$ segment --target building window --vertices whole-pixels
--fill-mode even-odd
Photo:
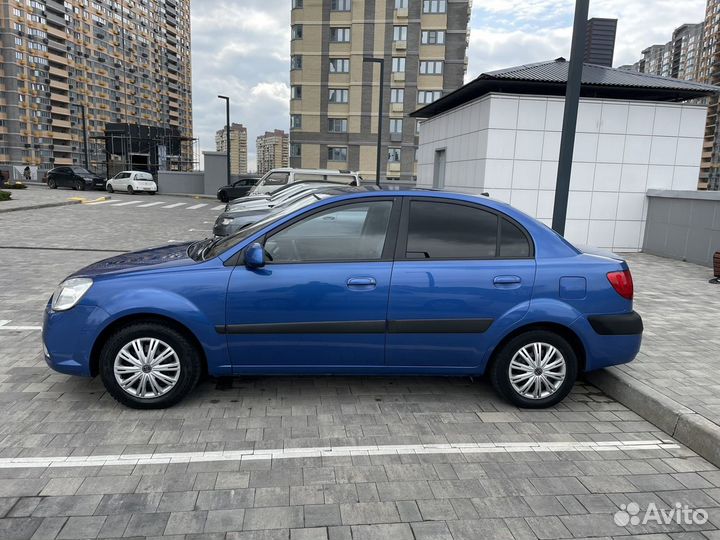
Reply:
[[[408,5],[408,0],[395,0],[395,9],[407,9]]]
[[[350,42],[351,38],[351,29],[347,27],[330,27],[330,42]]]
[[[427,30],[421,32],[421,43],[429,45],[440,45],[445,43],[445,31],[441,30]]]
[[[403,103],[404,101],[404,89],[402,88],[392,88],[391,91],[390,99],[391,103]]]
[[[420,73],[430,75],[438,75],[442,74],[443,70],[443,61],[420,61]]]
[[[393,26],[393,41],[407,41],[407,26]]]
[[[343,118],[328,118],[328,131],[332,133],[347,133],[347,119]]]
[[[289,149],[290,157],[301,157],[301,144],[297,143],[291,143]]]
[[[331,0],[331,11],[351,11],[351,6],[352,0]]]
[[[291,36],[293,40],[298,40],[303,38],[303,26],[299,24],[297,25],[293,25],[291,29]]]
[[[392,147],[388,148],[388,161],[392,163],[399,163],[401,160],[401,148],[397,147]]]
[[[403,57],[394,57],[392,60],[392,72],[394,73],[398,73],[405,72],[405,58]]]
[[[292,0],[292,9],[302,9],[303,7],[303,0]]]
[[[349,89],[329,89],[329,96],[328,101],[331,103],[348,103],[349,97]]]
[[[437,100],[442,96],[442,92],[437,90],[435,91],[418,91],[418,104],[429,104]]]
[[[339,161],[343,162],[347,161],[347,147],[328,147],[328,161]]]
[[[390,133],[402,133],[403,127],[403,120],[401,119],[391,118],[390,121]]]
[[[302,68],[302,55],[294,55],[292,56],[291,57],[291,69],[294,70],[301,70]]]
[[[446,13],[446,0],[423,0],[423,13]]]
[[[331,59],[329,65],[330,73],[349,73],[349,64],[350,60],[346,58],[334,58],[336,59]]]
[[[291,114],[291,118],[290,125],[291,129],[300,129],[302,126],[302,116],[299,114]]]
[[[302,99],[302,86],[298,86],[296,85],[291,87],[291,99],[295,99],[298,100]]]

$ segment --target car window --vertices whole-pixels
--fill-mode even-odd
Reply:
[[[271,173],[264,181],[264,185],[283,185],[287,183],[289,175],[289,173],[285,172],[277,172],[275,173]]]
[[[326,176],[326,181],[329,182],[349,185],[355,182],[355,177],[351,175],[336,175],[330,174]]]
[[[147,181],[152,181],[153,179],[152,175],[148,173],[136,173],[134,177],[138,180]]]
[[[411,201],[410,206],[407,237],[406,259],[458,259],[495,258],[497,248],[498,218],[495,214],[474,207],[451,203],[419,201]]]
[[[526,258],[531,256],[531,249],[530,244],[526,235],[521,229],[506,219],[501,219],[500,247],[499,257],[504,258]]]
[[[311,181],[317,181],[321,182],[325,181],[325,175],[317,173],[295,173],[294,178],[294,182]]]
[[[272,258],[272,263],[322,262],[339,261],[373,261],[381,259],[386,237],[392,206],[392,201],[374,201],[349,204],[317,213],[282,230],[268,239],[265,248]]]

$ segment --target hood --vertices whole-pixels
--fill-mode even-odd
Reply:
[[[104,274],[117,273],[128,273],[136,271],[152,269],[169,268],[196,264],[196,262],[188,256],[187,250],[191,242],[180,244],[175,244],[126,253],[102,260],[92,264],[74,273],[71,277],[92,277]]]

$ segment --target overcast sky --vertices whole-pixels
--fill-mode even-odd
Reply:
[[[214,132],[224,126],[224,103],[215,97],[222,93],[231,97],[231,121],[241,123],[248,127],[249,168],[255,168],[255,137],[267,130],[289,128],[289,78],[290,0],[191,0],[194,135],[199,138],[200,150],[215,150]],[[574,4],[573,0],[474,0],[470,37],[468,80],[486,71],[569,55]],[[700,22],[704,16],[706,0],[591,0],[590,16],[619,18],[614,66],[636,62],[641,50],[649,45],[668,41],[674,28],[682,24]]]

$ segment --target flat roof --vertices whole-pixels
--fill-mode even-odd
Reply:
[[[565,96],[569,64],[563,57],[555,60],[513,67],[485,73],[454,91],[410,114],[412,117],[429,118],[450,110],[492,92],[501,93]],[[705,97],[720,91],[718,87],[695,82],[635,72],[586,63],[583,67],[581,93],[581,97],[646,101],[657,101],[680,102]]]

